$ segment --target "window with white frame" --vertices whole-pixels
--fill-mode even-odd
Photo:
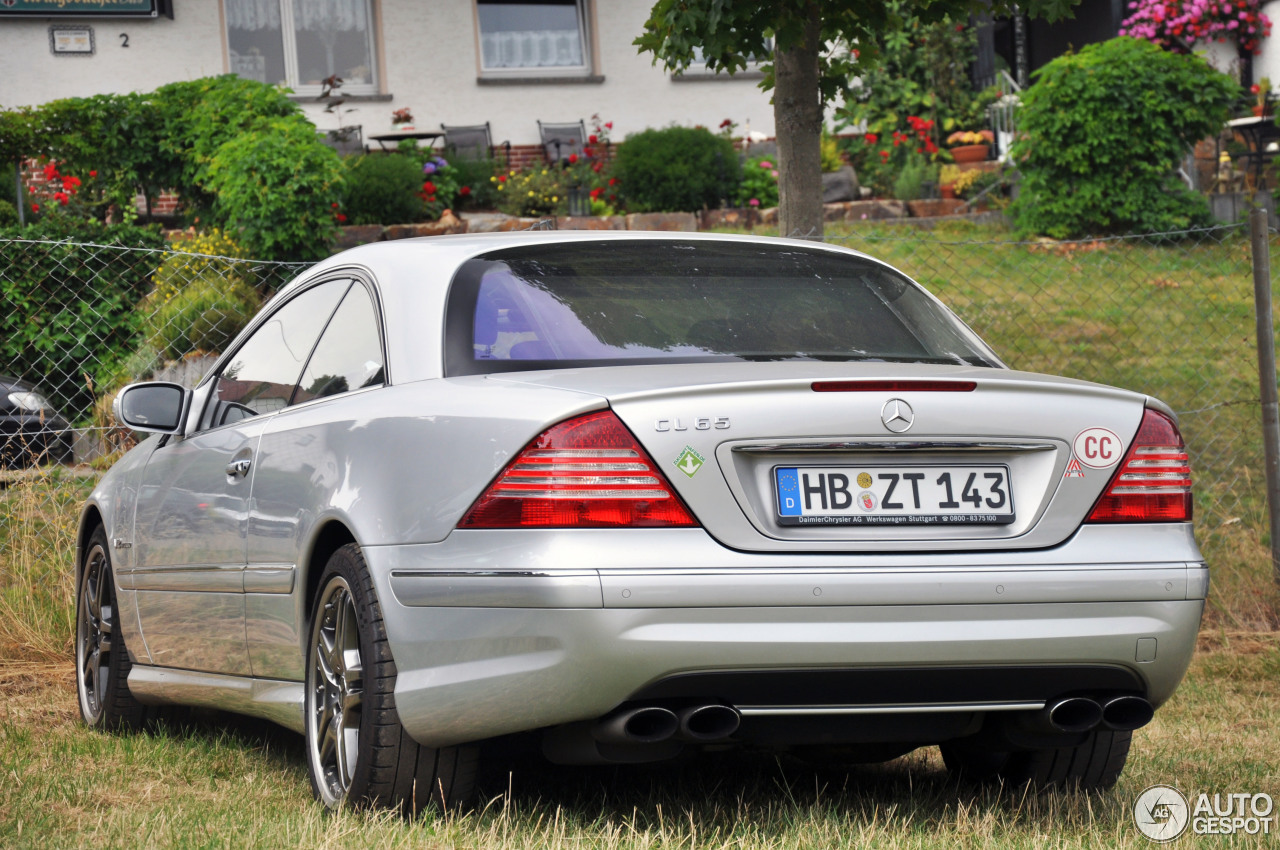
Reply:
[[[476,0],[482,70],[486,72],[565,73],[586,73],[589,69],[585,0]]]
[[[319,93],[323,79],[335,74],[343,80],[343,93],[372,94],[377,92],[375,66],[372,0],[224,0],[230,71],[243,77],[265,83],[286,85],[301,94]]]

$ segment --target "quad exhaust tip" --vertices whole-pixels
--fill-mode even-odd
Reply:
[[[672,739],[680,729],[680,723],[675,713],[668,709],[656,706],[641,706],[620,711],[606,717],[599,721],[592,730],[592,735],[599,741],[607,743],[656,743]]]
[[[1108,729],[1118,731],[1131,731],[1143,727],[1153,719],[1154,709],[1148,700],[1138,696],[1126,695],[1109,699],[1102,705],[1102,725]]]
[[[1102,707],[1094,700],[1082,697],[1072,697],[1060,700],[1047,708],[1048,722],[1055,730],[1066,733],[1079,733],[1086,732],[1094,728],[1103,720],[1104,712]]]
[[[686,740],[696,742],[709,742],[727,739],[737,731],[741,722],[741,717],[738,711],[730,706],[719,704],[705,704],[682,709],[678,714],[680,736]]]

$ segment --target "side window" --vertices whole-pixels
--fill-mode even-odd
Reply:
[[[364,286],[357,284],[351,287],[320,339],[303,374],[294,403],[342,393],[383,383],[385,379],[383,358],[376,316],[369,294]]]
[[[307,290],[281,307],[247,339],[218,375],[201,425],[202,429],[216,427],[249,417],[279,410],[288,404],[308,356],[338,303],[352,283],[348,280],[333,280]]]

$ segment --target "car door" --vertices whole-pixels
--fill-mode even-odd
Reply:
[[[272,414],[288,406],[307,358],[350,281],[329,281],[303,290],[273,310],[230,358],[225,359],[208,387],[204,407],[188,415],[200,417],[194,433],[184,438],[173,438],[153,452],[143,472],[135,521],[135,562],[130,578],[137,595],[140,626],[151,663],[160,666],[238,675],[250,674],[245,639],[244,567],[250,493],[259,439]]]
[[[371,289],[357,281],[350,287],[319,340],[303,372],[292,406],[271,419],[262,435],[257,458],[250,512],[245,590],[247,639],[253,676],[297,681],[303,678],[302,637],[304,610],[298,572],[300,555],[314,537],[314,528],[334,503],[336,492],[343,487],[354,442],[368,439],[358,420],[364,404],[354,397],[344,402],[339,397],[359,395],[385,383],[385,361],[376,306]]]

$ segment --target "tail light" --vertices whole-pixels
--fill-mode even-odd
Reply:
[[[599,411],[562,422],[545,431],[512,460],[460,521],[459,528],[591,527],[688,527],[698,525],[641,445],[612,411]]]
[[[1188,454],[1185,445],[1175,424],[1168,416],[1147,408],[1132,445],[1103,495],[1095,506],[1088,522],[1167,522],[1190,521],[1192,516],[1191,480]]]

